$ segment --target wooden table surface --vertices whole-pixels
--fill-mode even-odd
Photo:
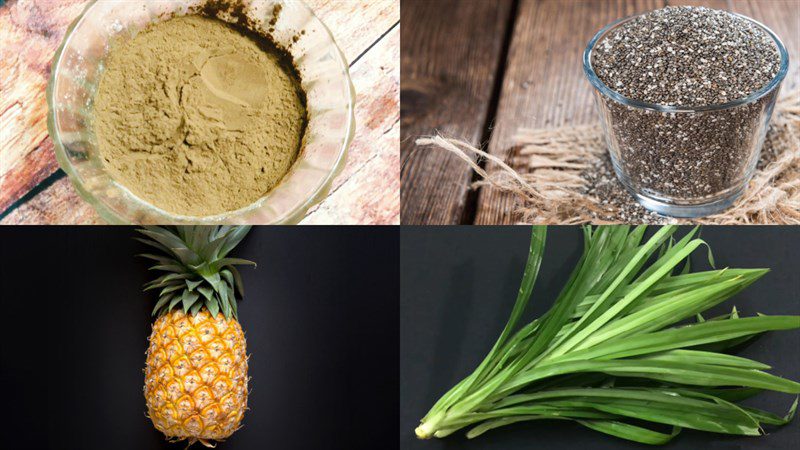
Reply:
[[[401,97],[402,105],[401,160],[401,216],[403,224],[513,224],[512,198],[493,188],[483,186],[476,191],[468,189],[473,173],[464,162],[444,151],[415,149],[414,138],[438,131],[448,136],[461,138],[475,145],[486,145],[489,152],[507,161],[515,143],[512,138],[520,128],[548,128],[595,123],[599,120],[594,108],[590,86],[584,77],[581,63],[582,53],[587,43],[598,30],[615,19],[670,5],[696,5],[729,10],[749,16],[767,25],[781,37],[790,54],[790,71],[783,85],[784,92],[800,85],[798,66],[800,45],[800,0],[402,0]]]
[[[47,131],[45,90],[50,73],[50,62],[68,26],[89,2],[82,0],[14,0],[4,3],[0,0],[0,224],[83,224],[102,223],[102,219],[79,197],[63,171],[59,169]],[[400,78],[399,58],[400,46],[400,0],[305,0],[330,29],[350,64],[351,76],[357,92],[356,121],[357,131],[343,172],[335,181],[330,195],[310,211],[302,223],[315,224],[399,224],[400,200],[399,196]]]

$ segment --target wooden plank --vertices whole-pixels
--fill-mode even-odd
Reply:
[[[587,124],[598,120],[594,107],[590,86],[583,73],[581,60],[586,44],[598,30],[613,20],[664,6],[664,0],[640,0],[633,2],[619,2],[587,0],[578,0],[566,3],[558,0],[522,0],[509,53],[507,73],[503,83],[495,127],[489,146],[489,152],[508,161],[515,148],[514,136],[520,128],[540,128]],[[513,198],[493,188],[483,187],[479,193],[475,224],[513,224],[514,218],[510,213],[513,207]]]
[[[348,61],[352,63],[381,37],[400,21],[400,0],[306,0],[308,4],[332,32],[337,43],[342,49]]]
[[[0,213],[58,168],[47,133],[46,124],[47,105],[44,93],[50,74],[50,62],[56,49],[61,42],[67,26],[83,9],[85,1],[67,1],[28,0],[11,2],[0,9],[0,103]]]
[[[12,211],[0,221],[1,225],[27,224],[48,225],[71,224],[101,224],[105,223],[90,205],[79,197],[68,177],[64,176],[34,197]]]
[[[398,25],[353,65],[351,73],[357,95],[356,127],[359,131],[350,148],[346,166],[342,173],[334,182],[331,193],[321,204],[312,209],[302,223],[327,224],[357,223],[362,224],[379,224],[398,223],[400,207],[399,194],[400,185],[399,172],[400,74],[399,60],[400,50],[400,29]]]
[[[400,206],[399,190],[400,186],[399,174],[400,162],[397,145],[400,135],[399,121],[386,133],[387,139],[393,139],[395,144],[380,147],[375,155],[343,185],[326,199],[313,214],[300,223],[310,225],[314,224],[361,225],[399,225],[401,217],[398,213]]]
[[[308,0],[309,4],[332,31],[338,43],[350,62],[364,56],[377,40],[398,24],[400,17],[399,2],[395,0],[364,0],[343,2],[339,0]],[[5,190],[0,190],[0,212],[53,172],[56,168],[49,139],[44,139],[41,149],[31,149],[30,145],[7,144],[15,153],[0,147],[1,168],[13,165],[19,168],[13,175],[20,187],[8,195],[5,205],[2,201]],[[5,218],[4,223],[21,223],[15,221],[28,220],[36,217],[58,223],[76,223],[88,217],[83,212],[83,203],[69,184],[55,183],[36,196],[51,201],[74,205],[68,208],[57,208],[65,214],[61,219],[50,215],[46,217],[27,214],[10,214]],[[368,126],[391,128],[385,121],[398,120],[389,118],[393,110],[399,115],[399,104],[387,101],[382,104],[385,109],[369,117],[360,112],[363,120],[359,121],[357,133],[367,130],[373,131]],[[368,150],[377,153],[378,148],[365,146],[360,149],[354,148],[351,152],[347,167],[335,182],[334,189],[341,185],[369,159]],[[40,105],[39,109],[29,115],[29,121],[37,120],[37,126],[25,128],[36,130],[39,136],[46,135],[45,117],[47,105]],[[44,89],[46,85],[46,76],[39,85],[23,90],[25,96],[44,102]],[[16,126],[7,129],[0,127],[0,136],[18,136],[24,131],[22,127]],[[37,51],[48,56],[47,65],[63,35],[63,29],[52,49],[41,47]],[[45,163],[31,164],[31,156],[27,160],[16,157],[17,153],[29,153],[44,159]],[[4,67],[15,67],[26,62],[26,58],[20,57],[10,65],[2,64],[9,59],[0,59],[0,75]],[[389,98],[393,95],[391,91],[381,92],[369,92],[368,99]],[[387,83],[372,85],[367,82],[361,84],[368,89],[386,89]],[[5,86],[0,83],[0,101],[5,98]],[[63,21],[64,28],[81,9],[80,8],[67,20]],[[394,96],[399,88],[399,80],[395,77]],[[40,201],[34,206],[41,210],[46,206]],[[0,37],[4,29],[0,21]],[[375,111],[378,105],[370,104]],[[0,146],[8,140],[1,139]],[[30,175],[42,172],[38,177]],[[17,102],[23,105],[31,102]],[[390,203],[394,200],[389,198],[386,202]],[[395,53],[393,60],[399,59]],[[4,124],[0,115],[0,125]],[[387,180],[386,184],[391,184],[392,180]],[[14,8],[21,5],[11,4]],[[49,3],[43,0],[38,3]]]
[[[459,0],[432,1],[426,0],[403,0],[402,16],[406,26],[402,30],[401,69],[402,73],[401,88],[402,107],[401,156],[404,162],[401,175],[401,215],[403,224],[459,224],[465,209],[472,172],[461,160],[445,152],[415,150],[414,140],[421,135],[429,135],[438,131],[446,135],[462,138],[475,145],[480,145],[486,131],[487,119],[494,112],[490,110],[497,72],[503,63],[501,58],[505,37],[510,21],[511,1]]]

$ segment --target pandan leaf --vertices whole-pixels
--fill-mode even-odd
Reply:
[[[690,254],[708,244],[697,237],[697,227],[678,240],[674,238],[675,226],[661,227],[652,238],[644,239],[644,227],[583,227],[584,245],[582,254],[568,280],[548,312],[522,326],[518,325],[533,283],[530,275],[540,262],[538,243],[543,243],[544,229],[534,229],[529,258],[519,295],[501,336],[475,371],[444,394],[424,417],[416,431],[420,438],[444,437],[470,426],[467,436],[473,438],[488,430],[523,421],[549,419],[574,420],[594,430],[625,439],[654,445],[668,442],[682,428],[737,435],[761,435],[763,425],[783,425],[793,418],[796,402],[785,417],[735,404],[764,390],[800,394],[800,383],[768,373],[769,365],[720,352],[765,332],[800,328],[800,316],[771,316],[741,317],[735,308],[727,315],[705,319],[702,313],[748,287],[767,272],[763,269],[726,269],[691,273]],[[673,434],[660,433],[647,428],[647,422],[673,426]],[[709,264],[715,264],[709,247]]]
[[[644,428],[613,420],[578,420],[577,422],[591,429],[607,434],[625,439],[645,444],[654,445],[663,445],[669,442],[681,431],[681,427],[673,427],[672,434],[666,434],[654,431]]]

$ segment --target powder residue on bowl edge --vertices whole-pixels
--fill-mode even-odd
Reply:
[[[273,189],[288,171],[300,151],[307,121],[305,97],[288,53],[266,39],[259,39],[215,18],[189,15],[151,24],[131,39],[112,47],[95,99],[94,125],[103,165],[115,180],[149,203],[171,213],[199,217],[221,214],[248,206]]]

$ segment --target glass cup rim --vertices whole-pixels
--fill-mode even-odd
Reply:
[[[84,181],[67,156],[67,152],[60,135],[60,128],[56,125],[55,87],[65,50],[75,31],[93,7],[107,0],[91,0],[69,25],[51,63],[52,68],[46,89],[46,99],[48,106],[47,122],[49,134],[53,142],[56,159],[62,169],[68,176],[80,197],[91,205],[103,219],[111,223],[123,224],[132,222],[107,205],[84,186]],[[343,128],[346,132],[334,163],[328,172],[306,198],[271,222],[277,224],[299,221],[300,216],[321,200],[321,196],[331,187],[333,181],[342,171],[348,150],[355,136],[355,109],[356,97],[355,90],[346,60],[329,27],[318,17],[310,6],[303,0],[289,0],[302,6],[317,22],[328,36],[331,43],[340,57],[337,61],[341,67],[348,88],[347,121]],[[208,216],[192,216],[172,213],[156,206],[138,197],[122,184],[111,178],[111,182],[127,193],[130,198],[141,206],[154,212],[171,223],[217,223],[240,222],[243,215],[267,206],[270,194],[289,178],[296,168],[296,160],[279,183],[269,192],[249,205],[235,210]],[[306,149],[304,144],[301,154]],[[277,0],[283,3],[287,0]]]
[[[733,12],[726,12],[748,21],[765,31],[772,39],[778,50],[781,60],[779,70],[775,77],[759,89],[744,97],[723,103],[699,106],[665,105],[640,101],[626,97],[605,84],[597,76],[591,64],[591,54],[595,46],[608,32],[629,21],[649,13],[653,11],[649,11],[615,20],[598,31],[589,42],[583,53],[583,67],[585,75],[594,88],[604,95],[611,98],[624,105],[640,109],[644,109],[662,112],[692,112],[715,111],[727,109],[751,103],[768,94],[781,84],[788,72],[789,60],[789,55],[782,41],[770,28],[758,21],[744,15]]]

